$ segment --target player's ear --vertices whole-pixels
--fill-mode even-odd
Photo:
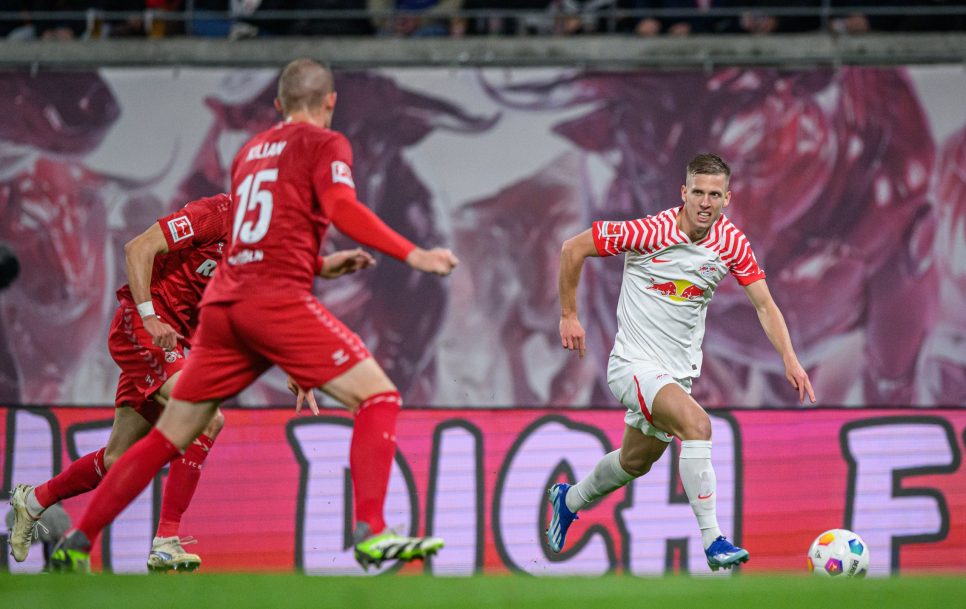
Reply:
[[[723,203],[722,208],[724,208],[728,207],[730,203],[731,195],[732,194],[730,190],[727,190],[725,194]]]
[[[279,98],[276,97],[274,100],[274,106],[277,111],[281,114],[284,115],[281,102]]]
[[[335,107],[337,100],[337,92],[333,91],[326,95],[325,102],[326,108],[331,111]]]
[[[682,202],[686,202],[687,185],[686,184],[681,186],[681,198]]]

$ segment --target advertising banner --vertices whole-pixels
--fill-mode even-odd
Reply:
[[[550,554],[543,533],[548,520],[546,489],[556,481],[576,480],[588,474],[603,455],[619,447],[624,427],[621,412],[610,409],[405,409],[398,423],[398,449],[386,506],[386,522],[401,533],[441,535],[447,547],[427,563],[407,566],[407,571],[452,575],[517,572],[544,575],[623,573],[650,575],[685,571],[709,576],[699,532],[677,474],[679,443],[674,441],[651,471],[583,512],[572,527],[563,554]],[[960,409],[802,409],[717,410],[712,416],[718,517],[722,530],[752,554],[745,571],[805,571],[807,547],[818,534],[830,528],[849,528],[861,534],[871,551],[871,575],[966,570],[966,480],[962,468],[966,414]],[[347,462],[352,420],[341,411],[324,410],[321,416],[296,416],[288,409],[227,409],[225,427],[207,459],[197,493],[182,523],[181,534],[195,536],[204,571],[300,571],[311,574],[363,574],[351,553],[352,501]],[[110,428],[111,408],[0,408],[0,466],[5,491],[20,483],[40,484],[75,459],[104,445]],[[143,572],[159,508],[163,474],[107,529],[95,551],[94,564],[120,572]],[[6,551],[0,558],[12,572],[35,572],[42,568],[43,552],[36,544],[25,563],[15,563]],[[70,517],[79,519],[90,495],[63,502]]]

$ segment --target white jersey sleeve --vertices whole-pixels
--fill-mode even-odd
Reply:
[[[676,217],[664,213],[627,221],[599,221],[593,223],[591,230],[599,257],[610,256],[628,252],[643,254],[652,253],[668,246],[687,242],[687,238],[681,235],[675,224]]]
[[[766,277],[760,266],[748,241],[744,234],[733,224],[726,217],[722,217],[713,227],[706,238],[698,243],[704,247],[716,252],[731,274],[743,287]]]

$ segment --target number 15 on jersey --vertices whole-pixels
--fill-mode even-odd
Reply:
[[[237,207],[234,219],[232,235],[234,242],[240,241],[247,244],[253,244],[265,237],[269,227],[273,210],[273,195],[271,191],[263,188],[266,183],[276,182],[278,174],[278,168],[260,170],[256,173],[247,175],[237,189],[236,194]],[[246,220],[249,211],[257,211],[255,218]]]

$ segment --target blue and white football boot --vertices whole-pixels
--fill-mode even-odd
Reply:
[[[580,518],[567,507],[565,499],[571,485],[564,483],[559,483],[552,486],[548,491],[549,500],[552,507],[552,516],[546,532],[550,549],[555,553],[560,553],[565,543],[567,532],[573,521]]]
[[[721,568],[730,569],[740,563],[746,563],[749,559],[749,553],[745,549],[735,546],[723,536],[719,536],[715,540],[705,551],[708,563],[712,571],[717,571]]]

